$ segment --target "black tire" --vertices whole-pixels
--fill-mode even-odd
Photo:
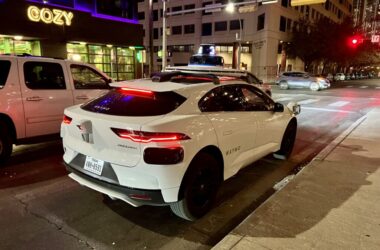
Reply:
[[[191,221],[193,221],[201,217],[211,210],[218,190],[222,180],[222,176],[218,161],[212,156],[206,153],[199,153],[191,163],[187,172],[183,180],[183,198],[175,203],[171,203],[170,207],[173,213],[182,218]]]
[[[282,140],[280,150],[274,153],[273,155],[276,159],[280,159],[284,160],[288,158],[290,155],[293,149],[296,136],[297,129],[297,125],[296,121],[292,120],[291,120],[286,129]]]
[[[12,152],[13,145],[11,136],[8,128],[6,123],[2,121],[0,121],[0,162],[1,164],[8,160]]]

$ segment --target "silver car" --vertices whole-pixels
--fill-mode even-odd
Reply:
[[[322,77],[318,77],[312,76],[308,73],[304,72],[283,72],[278,78],[276,82],[276,84],[278,84],[281,89],[300,88],[308,88],[313,91],[318,91],[322,89],[330,88],[330,84],[328,80]]]

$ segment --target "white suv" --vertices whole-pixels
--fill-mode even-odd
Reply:
[[[65,60],[49,58],[26,56],[10,56],[0,55],[0,163],[4,162],[11,154],[13,144],[22,144],[44,140],[54,134],[58,136],[64,108],[87,101],[109,90],[109,84],[111,81],[109,77],[92,66],[82,63]]]
[[[236,77],[220,77],[210,74],[194,74],[175,71],[161,73],[148,79],[129,81],[112,84],[115,88],[106,94],[90,102],[65,109],[65,115],[61,129],[65,154],[63,158],[72,179],[85,186],[107,195],[113,199],[120,199],[134,206],[149,205],[169,205],[175,214],[187,220],[193,220],[202,216],[210,210],[219,186],[223,181],[234,175],[242,168],[270,153],[274,152],[276,157],[285,158],[291,153],[296,136],[297,122],[295,115],[299,113],[299,106],[292,102],[286,107],[274,101],[259,88]]]

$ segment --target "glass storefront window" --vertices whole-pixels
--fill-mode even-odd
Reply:
[[[0,54],[18,54],[16,55],[25,54],[23,53],[37,56],[41,56],[41,52],[40,45],[39,41],[17,41],[12,39],[14,38],[6,37],[0,37]]]
[[[92,64],[100,70],[101,70],[114,79],[119,81],[122,80],[134,79],[135,75],[135,53],[133,49],[120,47],[110,47],[103,45],[80,44],[68,43],[67,46],[68,59],[78,61],[84,62]]]

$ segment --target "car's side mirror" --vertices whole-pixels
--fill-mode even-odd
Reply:
[[[275,102],[277,103],[274,104],[274,108],[273,111],[276,112],[283,112],[284,111],[284,107],[283,104]]]
[[[259,83],[262,84],[263,84],[263,80],[259,80]]]

